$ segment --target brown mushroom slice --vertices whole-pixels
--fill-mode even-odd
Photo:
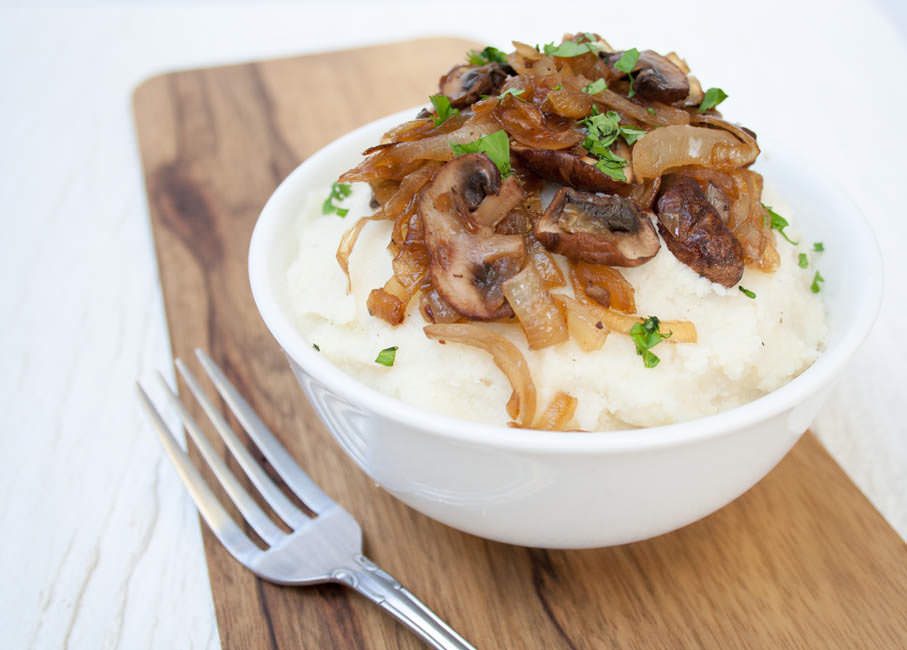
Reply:
[[[630,184],[613,179],[592,165],[584,162],[582,157],[568,151],[558,150],[526,149],[513,148],[513,153],[533,172],[544,179],[581,190],[619,194],[627,194],[631,188]]]
[[[727,227],[696,181],[686,176],[670,175],[664,179],[661,192],[656,203],[660,232],[669,250],[682,262],[704,277],[714,282],[730,287],[737,283],[743,275],[744,259],[742,246]]]
[[[440,79],[439,84],[440,92],[449,98],[453,107],[464,108],[479,100],[482,95],[489,95],[496,94],[508,75],[506,67],[499,63],[491,63],[481,66],[459,65],[454,67]]]
[[[536,225],[534,232],[536,238],[548,249],[566,256],[571,259],[614,266],[637,266],[651,259],[661,246],[648,212],[641,211],[632,199],[611,195],[585,193],[567,188],[563,188],[556,193],[543,216]]]
[[[522,235],[495,235],[488,226],[476,228],[475,213],[481,209],[487,199],[495,203],[502,184],[499,169],[485,154],[468,154],[454,159],[443,166],[421,194],[418,207],[425,231],[425,243],[430,255],[429,272],[432,284],[444,300],[460,314],[474,320],[490,320],[512,316],[513,312],[504,297],[501,284],[521,270],[526,257],[526,248]],[[492,221],[495,217],[486,212],[486,216]]]
[[[633,87],[635,91],[641,98],[663,102],[668,104],[685,99],[691,91],[687,75],[684,71],[669,59],[651,50],[645,50],[640,53],[636,64],[633,69],[634,77]],[[608,64],[612,67],[622,56],[624,52],[615,52],[606,55]]]

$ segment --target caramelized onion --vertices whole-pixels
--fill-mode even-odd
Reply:
[[[568,332],[571,339],[584,351],[589,352],[601,349],[607,338],[609,330],[604,324],[605,309],[593,303],[585,303],[561,294],[552,294],[552,298],[565,310]]]
[[[558,391],[554,396],[548,406],[539,416],[535,421],[532,428],[540,430],[559,431],[565,430],[572,419],[575,413],[578,401],[577,399],[562,391]]]
[[[394,295],[383,288],[378,288],[371,291],[368,297],[366,305],[370,315],[380,318],[392,325],[396,326],[403,322],[405,315],[405,304],[400,298]]]
[[[522,270],[502,284],[503,293],[517,318],[526,336],[530,349],[539,349],[563,342],[568,338],[566,322],[561,312],[551,299],[534,264],[526,264]]]
[[[573,121],[567,121],[546,117],[539,108],[532,103],[508,95],[500,102],[492,114],[500,126],[507,131],[514,140],[531,148],[560,150],[568,148],[581,142],[585,136],[579,129],[575,128]]]
[[[728,132],[722,130],[684,125],[675,125],[653,130],[638,141],[633,148],[632,163],[635,174],[639,179],[648,179],[660,176],[670,170],[687,165],[705,166],[721,170],[730,170],[751,164],[759,153],[758,148],[742,142]]]
[[[524,426],[530,426],[534,419],[536,408],[536,390],[530,374],[528,364],[519,349],[508,339],[486,327],[470,323],[460,324],[436,324],[424,326],[424,332],[429,338],[468,345],[482,349],[490,354],[498,368],[504,373],[512,387],[520,423]]]
[[[691,321],[674,321],[660,320],[660,331],[666,335],[669,331],[672,335],[664,340],[675,343],[696,343],[698,338],[695,326]],[[633,324],[643,323],[644,319],[637,316],[631,316],[608,309],[604,309],[602,316],[604,325],[613,331],[624,334],[629,334]]]
[[[533,237],[527,237],[527,252],[540,276],[545,287],[549,288],[561,286],[565,285],[565,279],[559,266],[553,257],[543,245]]]
[[[349,259],[360,234],[367,222],[374,219],[371,217],[364,217],[360,219],[348,230],[342,236],[335,256],[339,265],[347,278],[347,293],[351,293],[351,278],[349,272]]]
[[[586,296],[605,307],[610,307],[626,313],[636,313],[635,298],[635,290],[617,269],[604,265],[585,262],[578,262],[571,266],[571,277],[575,295],[582,301]]]

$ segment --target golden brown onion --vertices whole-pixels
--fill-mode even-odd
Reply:
[[[560,310],[551,299],[534,264],[526,264],[522,271],[502,283],[503,293],[517,318],[526,336],[530,349],[539,349],[563,342],[568,338],[566,323]]]
[[[436,324],[425,326],[424,331],[429,338],[448,342],[460,343],[482,349],[490,354],[497,366],[507,378],[513,390],[520,424],[524,426],[531,426],[536,412],[536,389],[530,374],[528,364],[519,349],[505,337],[481,325],[469,323],[460,324]]]
[[[601,349],[607,338],[609,330],[604,324],[605,309],[594,303],[585,303],[561,294],[552,294],[552,298],[565,310],[569,336],[584,351],[589,352]]]
[[[675,125],[653,130],[636,142],[632,154],[632,163],[635,174],[639,179],[655,178],[673,169],[688,165],[704,166],[726,171],[752,164],[759,152],[757,148],[742,142],[727,131],[686,125]]]
[[[559,431],[565,430],[572,419],[575,413],[578,401],[577,399],[562,391],[558,391],[554,396],[546,409],[539,416],[533,424],[532,428],[540,430]]]

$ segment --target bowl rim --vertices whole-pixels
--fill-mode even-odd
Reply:
[[[807,165],[789,165],[800,176],[808,178],[810,186],[822,188],[844,204],[854,223],[855,238],[866,257],[862,266],[866,290],[857,296],[852,307],[856,315],[837,343],[823,351],[813,364],[787,384],[746,404],[709,416],[661,426],[610,431],[568,432],[522,429],[458,419],[414,406],[378,391],[349,375],[311,348],[281,308],[270,281],[269,255],[289,210],[298,210],[299,206],[290,196],[324,160],[337,152],[348,148],[366,132],[384,130],[412,116],[421,106],[375,120],[336,139],[306,159],[283,180],[267,201],[254,227],[249,248],[249,278],[254,301],[264,322],[287,356],[317,381],[349,402],[393,422],[433,435],[494,448],[542,452],[583,453],[611,451],[630,451],[669,447],[732,433],[779,415],[817,393],[833,380],[869,333],[880,307],[882,292],[882,263],[878,243],[865,216],[856,204],[838,187],[823,184],[813,177]],[[774,149],[771,155],[773,164],[791,159]]]

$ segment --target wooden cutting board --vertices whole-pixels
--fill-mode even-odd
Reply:
[[[769,476],[737,501],[698,523],[656,539],[621,547],[584,551],[545,551],[490,542],[450,529],[406,507],[381,490],[340,450],[315,415],[252,303],[245,260],[252,228],[262,206],[279,182],[306,157],[345,132],[381,116],[423,102],[436,87],[437,79],[474,44],[454,39],[430,39],[354,50],[167,74],[145,81],[134,93],[134,109],[173,353],[194,365],[193,347],[207,348],[308,473],[363,525],[367,553],[480,648],[902,648],[907,646],[907,547],[809,433]],[[339,587],[285,588],[263,582],[235,563],[203,525],[210,580],[222,645],[230,649],[419,648],[414,636],[357,594]],[[203,420],[195,404],[184,398],[191,411]]]

